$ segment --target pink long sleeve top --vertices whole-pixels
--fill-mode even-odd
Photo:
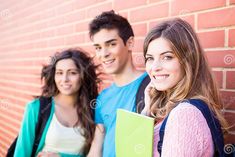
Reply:
[[[212,157],[214,152],[214,148],[211,133],[206,121],[201,111],[194,106],[189,104],[185,104],[188,102],[181,103],[170,112],[165,128],[165,132],[164,137],[162,148],[162,157]],[[158,157],[160,156],[157,149],[157,145],[160,138],[159,135],[159,131],[161,126],[161,122],[155,126],[154,131],[154,151],[153,153],[154,157]]]

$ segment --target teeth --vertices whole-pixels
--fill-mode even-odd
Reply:
[[[68,89],[66,88],[70,88],[70,85],[63,85],[63,88]]]
[[[114,60],[113,58],[112,60],[106,61],[104,61],[105,64],[109,64],[113,62]]]
[[[154,76],[153,75],[154,79],[159,80],[167,78],[167,76],[165,75],[161,76]]]

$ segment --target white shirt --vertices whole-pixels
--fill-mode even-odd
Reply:
[[[78,155],[76,154],[81,154],[83,146],[84,146],[85,140],[81,133],[83,133],[81,128],[66,127],[61,124],[58,120],[55,114],[54,113],[46,136],[45,143],[43,150],[44,151],[49,152],[71,154]]]

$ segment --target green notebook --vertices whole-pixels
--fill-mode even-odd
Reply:
[[[122,109],[118,109],[117,112],[116,128],[115,137],[116,153],[116,157],[152,157],[153,147],[153,139],[154,123],[154,119],[149,117],[132,112],[127,111]]]

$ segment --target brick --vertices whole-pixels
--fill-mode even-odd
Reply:
[[[235,50],[219,50],[221,51],[217,50],[219,51],[209,51],[205,53],[208,59],[209,63],[210,66],[213,67],[219,67],[234,68],[235,64]]]
[[[96,2],[101,2],[105,0],[87,0],[83,1],[85,0],[79,0],[81,1],[76,1],[75,5],[74,3],[74,8],[75,10],[79,9],[83,9],[83,8],[93,5],[98,3]]]
[[[49,47],[62,46],[64,45],[64,37],[59,38],[51,39],[48,41],[48,45]]]
[[[146,23],[141,23],[143,24],[138,24],[132,25],[132,26],[134,33],[135,37],[140,36],[145,36],[147,33],[147,27]]]
[[[83,22],[80,22],[75,25],[75,32],[80,32],[89,31],[88,26],[89,26],[89,22],[91,21],[87,21]]]
[[[4,112],[1,116],[1,120],[4,122],[6,122],[11,125],[14,126],[20,127],[19,122],[18,123],[12,120],[12,119],[16,119],[19,118],[13,115],[9,116],[11,115],[6,115],[8,116],[4,115]],[[17,133],[16,129],[14,132],[15,133]]]
[[[229,42],[228,40],[228,46],[231,47],[235,47],[235,29],[231,29],[230,31],[229,29],[229,40],[228,38]]]
[[[100,14],[104,11],[108,11],[111,10],[112,6],[112,3],[110,2],[106,3],[105,3],[101,5],[92,7],[87,10],[87,12],[86,17],[89,18],[93,18]]]
[[[47,23],[48,27],[56,27],[60,25],[64,24],[64,18],[58,17],[56,18],[54,18],[48,21]]]
[[[235,89],[235,71],[227,71],[226,74],[226,88],[229,89]]]
[[[212,11],[206,13],[202,13],[198,14],[198,28],[201,29],[217,27],[222,27],[235,25],[235,18],[234,14],[235,10],[235,7],[231,8],[228,8],[220,10]]]
[[[119,11],[121,12],[116,12],[123,17],[124,17],[129,20],[128,17],[128,12],[126,11]]]
[[[0,74],[1,75],[1,79],[8,80],[23,82],[29,82],[36,83],[40,84],[40,78],[39,74],[38,76],[32,76],[34,75],[29,76],[25,76],[23,75],[17,74],[18,77],[15,77],[15,75],[11,76],[12,75],[4,75]]]
[[[134,48],[133,47],[133,52],[143,52],[143,47],[144,39],[135,39]]]
[[[64,5],[61,5],[55,8],[57,9],[54,11],[56,11],[56,15],[59,16],[66,14],[70,12],[73,12],[74,8],[75,0],[74,2],[70,3],[72,2],[68,3],[64,3]],[[69,2],[68,0],[67,2]]]
[[[137,0],[139,1],[133,0],[127,0],[129,1],[125,0],[114,0],[113,3],[114,3],[113,7],[114,5],[114,10],[116,11],[120,10],[133,8],[136,7],[143,5],[145,5],[146,1],[147,0]]]
[[[169,18],[168,17],[158,20],[151,21],[149,25],[149,30],[153,29],[152,28],[165,21],[168,20],[172,19],[173,18]],[[188,22],[192,27],[193,28],[195,28],[194,24],[195,26],[194,19],[194,15],[188,15],[190,16],[186,16],[178,17]]]
[[[214,8],[225,6],[226,2],[225,0],[216,0],[212,1],[204,0],[191,1],[187,0],[173,0],[171,1],[172,3],[172,15],[179,15],[196,11],[204,10]]]
[[[63,17],[64,19],[64,23],[66,24],[80,21],[85,19],[85,10],[80,11],[74,12]]]
[[[230,4],[235,4],[235,0],[230,0]]]
[[[59,36],[70,35],[74,33],[75,33],[75,25],[68,25],[61,27],[57,28],[55,32],[56,36]]]
[[[235,131],[235,120],[234,116],[235,118],[235,113],[228,112],[224,112],[226,113],[223,115],[225,115],[225,119],[226,119],[229,125],[229,131]]]
[[[85,51],[89,52],[94,53],[94,46],[93,48],[92,44],[88,44],[90,45],[83,45],[82,47]]]
[[[149,0],[149,3],[154,3],[164,1],[162,0]]]
[[[186,16],[181,16],[180,18],[186,21],[190,24],[193,29],[195,29],[195,21],[194,23],[195,16],[193,15],[188,15]]]
[[[235,110],[235,92],[229,91],[221,91],[220,94],[221,92],[221,96],[223,104],[225,109],[234,110]]]
[[[75,35],[69,36],[65,38],[65,45],[73,45],[81,43],[83,43],[85,39],[84,40],[84,35],[82,34],[78,34],[80,35]]]
[[[140,8],[132,11],[130,11],[130,22],[135,22],[144,21],[148,20],[155,19],[168,16],[168,14],[169,4],[167,3],[162,3],[164,4],[160,4],[148,6],[144,8]]]
[[[223,72],[221,71],[212,71],[214,77],[217,83],[218,87],[218,88],[222,88],[223,80]]]
[[[141,66],[141,68],[145,67],[145,60],[143,54],[144,53],[132,53],[132,57],[133,61],[135,67],[140,68]]]
[[[54,29],[51,29],[41,32],[40,36],[42,37],[40,38],[51,38],[55,36],[55,30]]]
[[[46,48],[48,44],[49,43],[45,40],[41,40],[43,41],[38,41],[33,44],[33,46],[35,49],[40,48]]]
[[[209,48],[224,47],[225,37],[224,38],[225,34],[223,30],[222,31],[218,31],[206,32],[198,33],[198,36],[200,40],[200,42],[203,48]]]
[[[41,19],[43,20],[55,17],[56,15],[56,13],[55,8],[52,8],[48,9],[48,10],[43,12],[42,14],[41,12]]]

